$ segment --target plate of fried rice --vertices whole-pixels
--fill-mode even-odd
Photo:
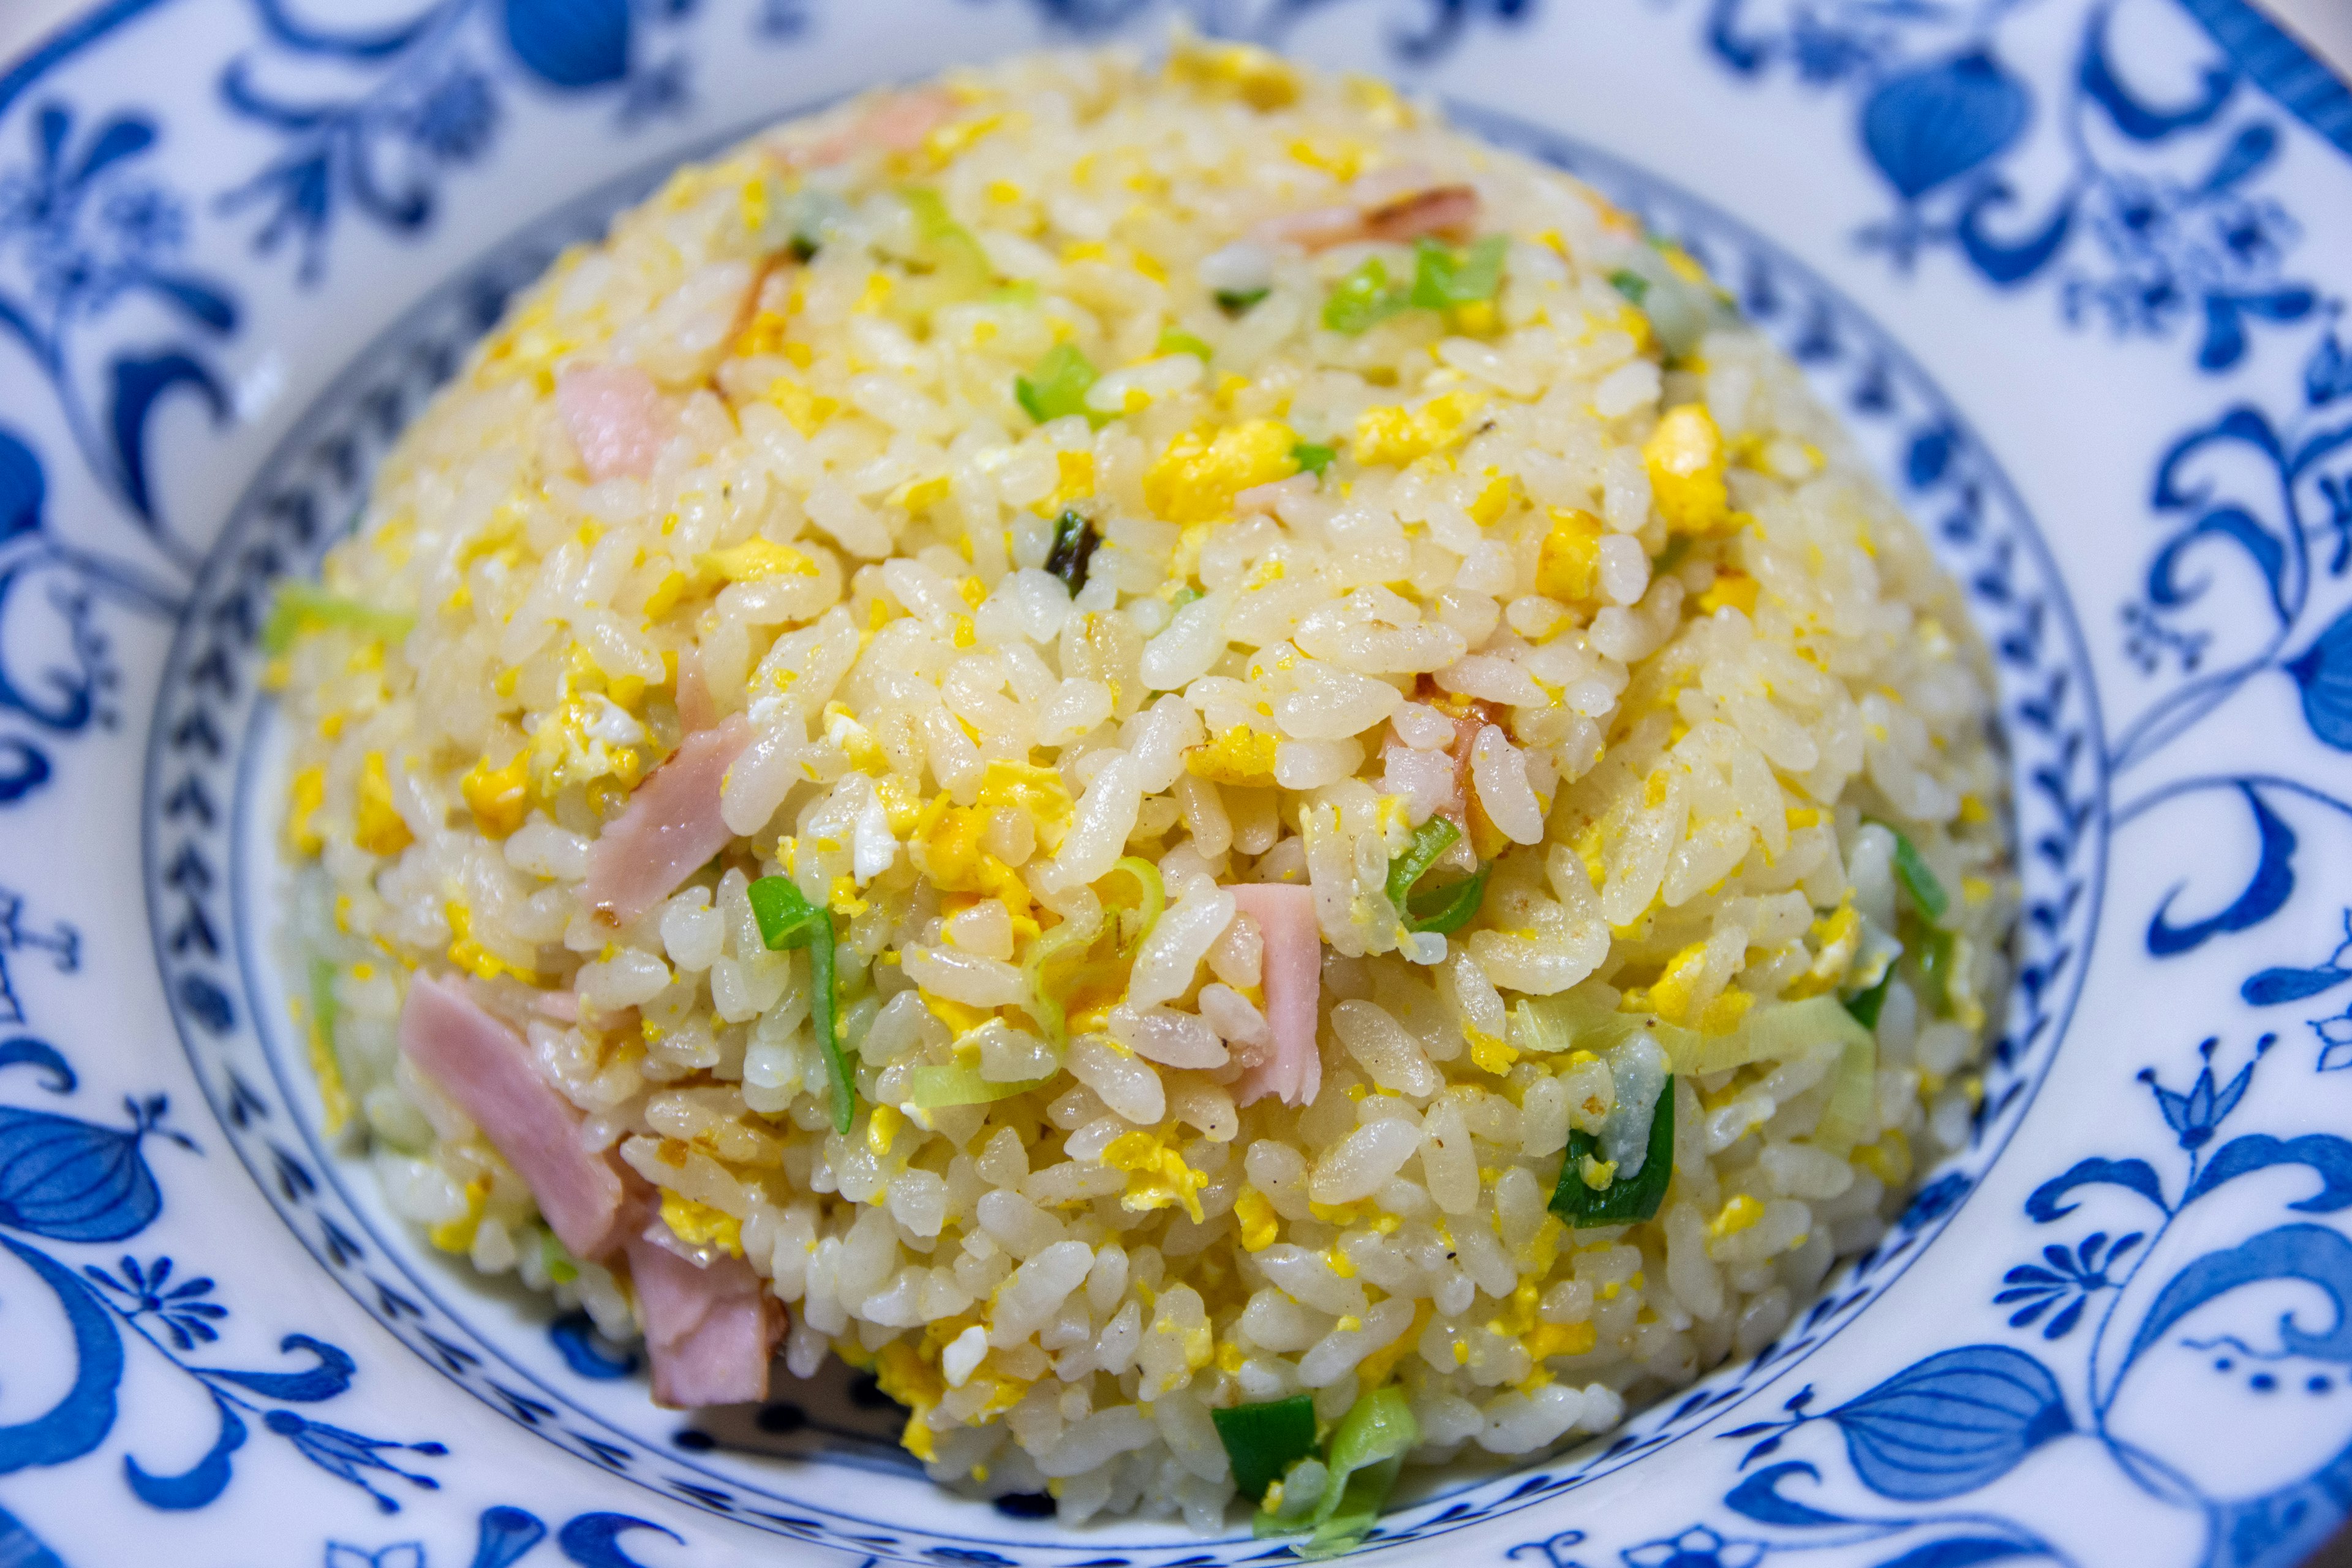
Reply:
[[[47,1466],[90,1502],[0,1491],[0,1542],[26,1563],[121,1561],[135,1527],[247,1562],[612,1565],[797,1560],[1162,1565],[1472,1551],[1569,1567],[1745,1568],[1775,1551],[1924,1568],[2002,1560],[2292,1563],[2342,1516],[2352,1144],[2326,1131],[2352,1026],[2318,1015],[2351,969],[2323,868],[2352,836],[2323,757],[2352,744],[2338,397],[2352,395],[2320,241],[2342,226],[2352,98],[2252,13],[2217,3],[2087,7],[2066,40],[1893,14],[1628,21],[1451,5],[1422,17],[951,5],[745,16],[510,3],[329,21],[197,3],[91,17],[0,85],[39,158],[0,194],[47,316],[0,299],[68,423],[47,449],[14,432],[33,381],[0,383],[0,509],[19,554],[0,587],[9,840],[26,868],[135,861],[154,953],[119,952],[84,877],[20,872],[4,907],[18,1093],[0,1109],[1,1314],[63,1340],[0,1424],[0,1474]],[[19,83],[227,36],[211,144],[255,171],[192,208],[152,174],[164,119]],[[130,718],[147,756],[135,804],[58,739]],[[1793,182],[1819,118],[1850,89],[1862,165]],[[2073,174],[2035,176],[2034,94],[2071,94]],[[128,526],[66,523],[74,443]],[[77,1013],[186,1047],[61,1051]],[[191,342],[99,336],[131,296]]]

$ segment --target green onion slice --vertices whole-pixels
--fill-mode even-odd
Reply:
[[[1359,335],[1381,321],[1405,309],[1410,301],[1410,291],[1402,286],[1391,285],[1386,265],[1377,257],[1369,258],[1336,283],[1321,314],[1325,327],[1348,335]]]
[[[1311,1395],[1301,1394],[1280,1400],[1244,1405],[1211,1412],[1217,1433],[1231,1462],[1237,1490],[1253,1500],[1262,1500],[1268,1487],[1298,1460],[1314,1455],[1317,1446],[1317,1426]]]
[[[1015,395],[1022,407],[1040,425],[1074,415],[1083,416],[1097,427],[1111,417],[1088,409],[1085,395],[1099,375],[1084,353],[1072,342],[1062,342],[1048,352],[1028,375],[1015,377]]]
[[[377,608],[348,596],[332,593],[319,584],[290,579],[278,584],[273,606],[259,636],[262,650],[272,657],[282,654],[304,634],[325,626],[345,626],[386,643],[404,638],[415,623],[413,615]]]
[[[847,1134],[853,1122],[856,1089],[837,1031],[835,996],[835,939],[831,910],[810,903],[791,879],[773,875],[752,882],[746,890],[764,942],[772,952],[807,947],[811,959],[814,1026],[825,1058],[833,1101],[832,1117],[836,1132]]]
[[[1386,888],[1389,897],[1407,929],[1417,933],[1452,934],[1470,921],[1481,906],[1492,864],[1482,865],[1471,878],[1433,889],[1415,890],[1414,884],[1461,837],[1459,826],[1444,816],[1433,816],[1416,829],[1405,852],[1391,862]]]
[[[1890,827],[1895,842],[1893,864],[1895,876],[1916,907],[1931,925],[1941,921],[1949,907],[1949,895],[1914,842],[1906,835]]]
[[[1668,1074],[1653,1112],[1645,1156],[1638,1173],[1629,1180],[1613,1180],[1597,1190],[1583,1180],[1583,1162],[1597,1152],[1598,1142],[1593,1134],[1579,1130],[1572,1131],[1549,1210],[1574,1229],[1627,1225],[1655,1216],[1672,1178],[1674,1133],[1675,1075]]]
[[[1268,287],[1260,287],[1253,289],[1216,290],[1213,297],[1219,307],[1230,314],[1239,314],[1263,300],[1272,291]]]
[[[1493,300],[1499,291],[1509,239],[1496,234],[1476,241],[1465,251],[1457,251],[1426,237],[1416,242],[1415,276],[1409,299],[1413,307],[1437,310]]]
[[[1163,328],[1155,349],[1159,354],[1189,353],[1206,363],[1213,357],[1213,351],[1211,345],[1196,335],[1170,324]]]
[[[1338,455],[1334,446],[1301,442],[1293,447],[1291,456],[1301,470],[1313,472],[1319,479]]]

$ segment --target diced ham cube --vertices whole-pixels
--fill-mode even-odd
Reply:
[[[618,477],[645,478],[674,432],[675,419],[650,377],[633,364],[572,365],[558,375],[555,392],[557,409],[592,480],[599,482]]]
[[[1230,888],[1239,912],[1249,916],[1259,929],[1263,944],[1262,984],[1272,1047],[1234,1086],[1235,1103],[1244,1107],[1270,1094],[1295,1107],[1311,1103],[1320,1091],[1321,1064],[1317,1037],[1319,1007],[1321,942],[1312,889],[1303,884],[1239,884]]]
[[[720,789],[728,770],[751,740],[749,722],[739,713],[712,729],[695,731],[637,789],[622,813],[604,825],[590,850],[583,896],[601,919],[616,928],[633,921],[727,847],[734,836],[722,818]]]
[[[608,1156],[590,1152],[580,1139],[581,1114],[541,1076],[525,1039],[480,1006],[457,984],[419,972],[412,980],[398,1026],[398,1046],[415,1067],[457,1103],[530,1188],[551,1228],[573,1256],[592,1259],[613,1247],[627,1205],[620,1174]]]
[[[782,1306],[767,1298],[761,1279],[742,1259],[722,1255],[701,1266],[656,1239],[640,1234],[626,1242],[631,1278],[650,1355],[654,1401],[667,1407],[685,1409],[761,1401],[768,1395],[771,1356],[783,1328]]]

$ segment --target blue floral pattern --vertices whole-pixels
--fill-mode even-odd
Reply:
[[[2313,144],[2352,152],[2352,97],[2239,0],[1685,0],[1680,26],[1714,71],[1832,110],[1843,157],[1875,195],[1839,231],[1860,268],[1915,287],[2032,297],[2089,353],[2191,390],[2105,493],[2147,528],[2130,593],[2095,605],[2120,721],[2102,721],[2091,654],[2026,509],[1959,407],[1834,289],[1721,214],[1591,148],[1469,110],[1474,126],[1573,169],[1700,257],[1824,387],[1956,573],[1996,658],[2028,868],[2014,987],[1972,1143],[1770,1348],[1633,1420],[1604,1447],[1423,1500],[1385,1521],[1379,1546],[1559,1518],[1547,1504],[1621,1474],[1724,1477],[1692,1515],[1598,1510],[1507,1552],[1553,1568],[1752,1568],[1775,1553],[1904,1568],[2109,1556],[2017,1503],[2063,1451],[2196,1538],[2202,1563],[2282,1568],[2341,1518],[2352,1487],[2352,1148],[2272,1089],[2294,1057],[2332,1093],[2352,1050],[2352,940],[2332,855],[2352,807],[2326,765],[2352,748],[2352,348],[2297,161]],[[55,67],[94,41],[197,0],[117,0],[0,87],[0,805],[50,810],[68,741],[106,735],[145,709],[131,644],[175,628],[148,742],[143,856],[155,968],[218,1133],[189,1126],[181,1079],[87,1097],[66,1056],[32,1033],[9,966],[85,987],[79,938],[0,890],[0,1264],[30,1283],[0,1300],[55,1302],[69,1396],[0,1436],[0,1475],[93,1476],[122,1505],[168,1516],[250,1499],[265,1452],[347,1510],[288,1548],[306,1568],[474,1568],[673,1561],[698,1517],[872,1557],[951,1563],[1236,1563],[1260,1547],[1041,1531],[1022,1499],[982,1526],[876,1515],[853,1488],[785,1480],[761,1455],[904,1476],[885,1411],[808,1400],[675,1426],[632,1402],[635,1360],[575,1321],[503,1340],[368,1216],[316,1129],[239,900],[240,791],[257,724],[255,633],[272,574],[312,557],[352,512],[387,439],[525,280],[649,186],[663,159],[570,205],[435,290],[290,429],[217,538],[177,477],[183,450],[230,451],[271,289],[320,300],[347,260],[428,246],[541,115],[671,154],[705,109],[718,48],[822,44],[853,14],[808,0],[415,0],[349,16],[296,0],[203,0],[238,22],[198,61],[230,158],[191,160],[186,120]],[[457,1495],[460,1433],[370,1417],[361,1401],[401,1376],[341,1327],[262,1331],[257,1294],[175,1216],[168,1194],[217,1175],[217,1141],[364,1315],[511,1426],[586,1465],[590,1487],[526,1507]],[[1152,29],[1177,9],[1209,32],[1315,49],[1351,29],[1397,71],[1475,93],[1476,66],[1573,19],[1539,0],[959,0],[1087,38]],[[2216,988],[2211,1037],[2106,1085],[2147,1112],[2146,1142],[2116,1127],[2004,1215],[1979,1197],[2053,1063],[2094,948],[2153,984]],[[1958,1220],[2006,1238],[1943,1333],[1899,1368],[1814,1357]],[[2183,821],[2240,833],[2122,910],[2124,943],[2097,944],[2111,834],[2136,852]],[[2165,1403],[2193,1396],[2212,1417],[2263,1422],[2222,1469],[2177,1447]],[[0,1510],[0,1560],[45,1568],[98,1561],[85,1541],[39,1539],[32,1493]],[[2196,29],[2150,60],[2133,5]],[[2240,746],[2257,703],[2285,716],[2267,750]],[[586,1506],[624,1479],[646,1517]]]
[[[2110,42],[2111,5],[2089,7],[2068,79],[2046,98],[2003,55],[2003,31],[2033,9],[2030,0],[1892,5],[1873,0],[1709,0],[1706,35],[1708,49],[1730,71],[1749,79],[1784,71],[1807,91],[1850,96],[1862,153],[1895,200],[1892,214],[1856,236],[1906,270],[1927,251],[1948,248],[1999,289],[2050,278],[2066,321],[2101,323],[2118,335],[2166,339],[2193,331],[2199,369],[2218,374],[2242,362],[2255,329],[2311,317],[2319,294],[2286,264],[2302,234],[2284,206],[2263,189],[2280,150],[2280,131],[2226,56],[2207,63],[2190,97],[2171,100],[2136,82]]]

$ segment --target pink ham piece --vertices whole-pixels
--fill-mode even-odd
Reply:
[[[781,154],[787,163],[804,167],[824,167],[843,163],[871,147],[905,153],[919,150],[929,133],[953,118],[961,105],[945,90],[928,88],[890,94],[881,99],[849,125],[804,148],[788,149]]]
[[[771,1356],[782,1330],[782,1314],[767,1299],[760,1278],[741,1258],[722,1255],[701,1267],[656,1240],[639,1235],[625,1243],[631,1278],[650,1354],[654,1400],[661,1405],[682,1409],[761,1401],[768,1394]]]
[[[1363,228],[1369,238],[1401,244],[1426,236],[1465,234],[1475,224],[1480,205],[1476,189],[1463,184],[1420,191],[1380,205],[1364,215]]]
[[[1321,1066],[1317,1038],[1319,1005],[1321,942],[1312,889],[1303,884],[1239,884],[1230,887],[1239,910],[1257,924],[1263,942],[1262,981],[1273,1049],[1263,1060],[1246,1069],[1234,1087],[1236,1105],[1244,1107],[1271,1093],[1293,1107],[1311,1103],[1320,1091]]]
[[[1311,253],[1365,237],[1362,214],[1352,206],[1328,206],[1281,215],[1257,223],[1250,232],[1253,238],[1264,243],[1291,246]]]
[[[583,897],[600,917],[617,929],[634,921],[728,846],[733,836],[721,816],[720,789],[727,771],[751,738],[748,721],[738,713],[714,728],[695,731],[639,786],[622,813],[605,824],[589,852]]]
[[[716,706],[701,671],[698,648],[689,647],[679,653],[675,687],[676,706],[681,728],[688,733],[715,728],[719,721]]]
[[[398,1026],[399,1047],[414,1065],[458,1104],[526,1183],[555,1235],[574,1257],[593,1259],[615,1245],[625,1205],[620,1175],[607,1157],[586,1150],[580,1139],[581,1114],[539,1074],[527,1043],[514,1030],[475,1003],[457,984],[420,972],[412,979]]]
[[[573,365],[559,374],[555,391],[557,408],[592,481],[600,482],[618,477],[645,478],[674,431],[675,420],[651,379],[640,369],[628,365]]]

